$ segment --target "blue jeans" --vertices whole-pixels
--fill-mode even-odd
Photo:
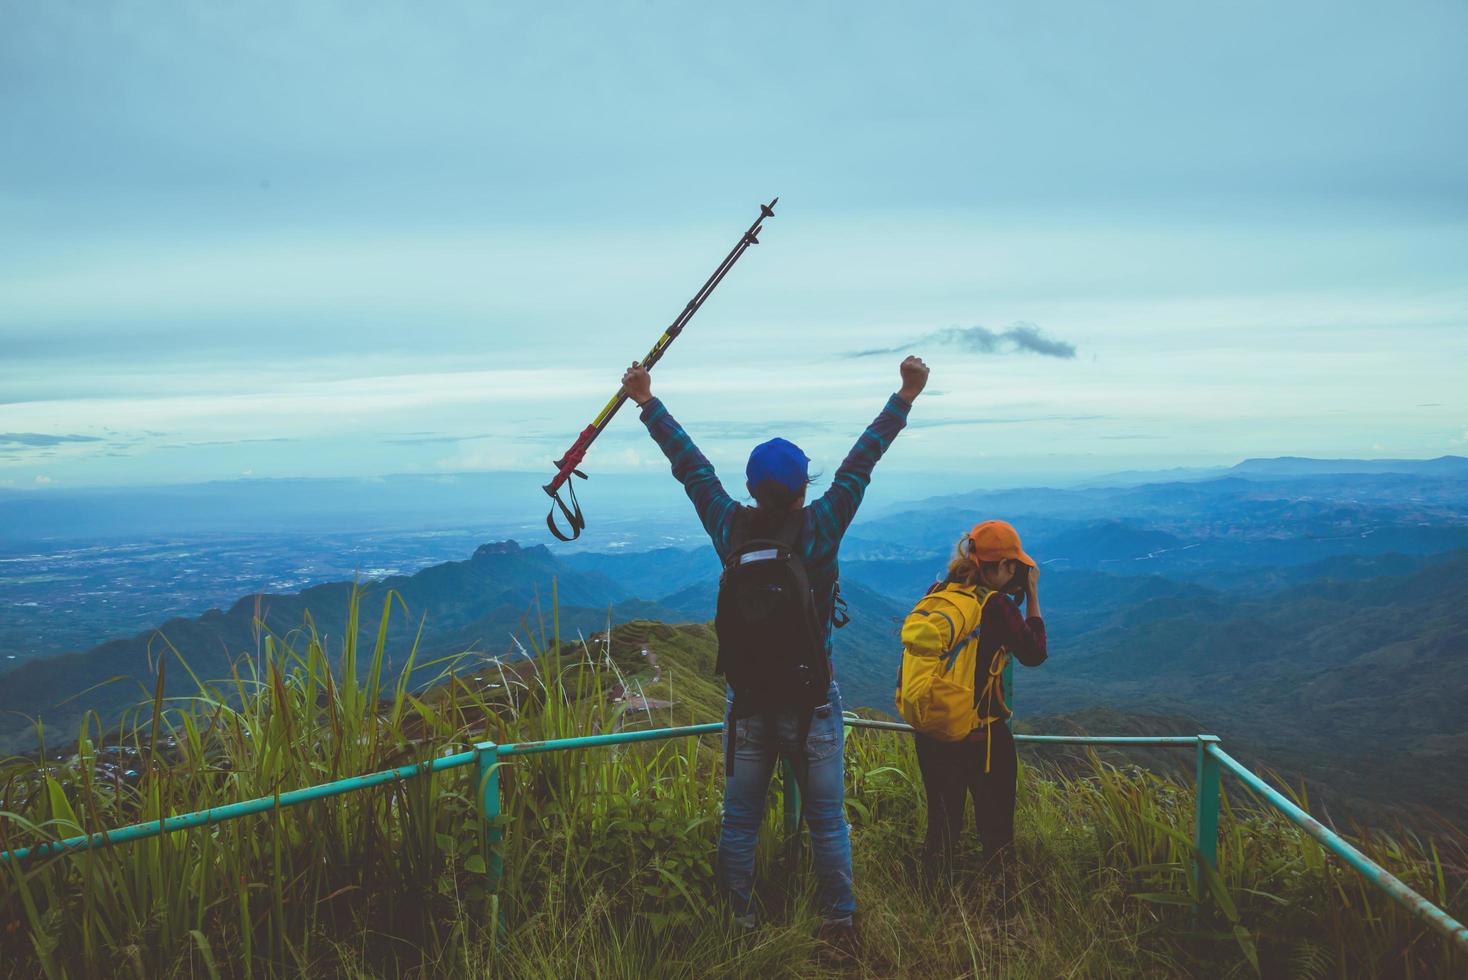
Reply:
[[[818,878],[820,907],[826,920],[849,917],[855,912],[850,837],[844,809],[844,730],[840,692],[833,682],[828,693],[828,703],[814,712],[803,753],[796,743],[799,722],[795,711],[784,710],[735,722],[734,770],[726,775],[722,825],[718,858],[722,885],[730,895],[736,916],[746,916],[753,911],[753,885],[757,836],[764,814],[768,786],[776,761],[783,754],[790,758],[800,786],[803,817],[809,828],[813,863]]]

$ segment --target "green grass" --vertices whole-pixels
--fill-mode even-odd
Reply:
[[[503,883],[490,890],[471,768],[447,771],[270,814],[0,870],[0,976],[239,976],[768,977],[817,975],[813,935],[818,922],[806,860],[782,844],[777,782],[758,855],[765,924],[750,933],[733,926],[718,901],[713,872],[721,783],[716,739],[679,741],[517,757],[504,764]],[[859,730],[848,737],[849,808],[867,976],[1458,976],[1468,968],[1442,941],[1283,820],[1239,795],[1226,799],[1212,917],[1195,926],[1189,906],[1191,791],[1150,772],[1099,762],[1065,773],[1026,753],[1018,802],[1019,915],[1001,924],[969,852],[951,887],[931,894],[918,887],[914,866],[924,808],[909,737]],[[714,720],[723,704],[708,627],[631,623],[595,639],[558,637],[553,603],[523,635],[530,663],[503,667],[465,656],[426,666],[442,672],[439,684],[417,693],[396,682],[413,650],[388,650],[384,632],[358,636],[356,609],[331,649],[308,622],[290,636],[264,636],[224,681],[196,679],[192,697],[143,699],[133,714],[105,733],[95,718],[38,776],[34,759],[10,759],[0,772],[0,850],[384,769],[466,747],[487,736],[505,742]],[[1460,919],[1468,909],[1468,857],[1462,837],[1446,828],[1436,838],[1372,835],[1356,841],[1370,855]],[[94,777],[92,756],[120,742],[155,760],[135,784]],[[676,704],[653,714],[627,713],[609,695],[614,684]],[[189,670],[182,658],[167,652],[162,670]],[[643,648],[658,658],[656,679]]]

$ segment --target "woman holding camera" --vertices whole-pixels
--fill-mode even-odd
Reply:
[[[1010,711],[1004,699],[1002,674],[1010,656],[1029,668],[1043,663],[1047,655],[1046,634],[1038,593],[1038,567],[1021,546],[1019,535],[1009,523],[991,520],[978,524],[961,539],[943,582],[934,586],[903,623],[904,661],[897,694],[898,711],[914,726],[917,753],[928,804],[924,867],[930,878],[950,867],[967,797],[972,795],[986,871],[999,873],[1007,909],[1013,888],[1011,865],[1017,774],[1015,742],[1008,726]],[[1010,591],[1023,596],[1025,615],[1019,608]]]

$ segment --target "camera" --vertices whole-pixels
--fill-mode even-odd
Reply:
[[[1022,562],[1016,561],[1016,570],[1009,582],[1001,591],[1011,596],[1017,601],[1023,598],[1026,591],[1031,566],[1027,565]]]

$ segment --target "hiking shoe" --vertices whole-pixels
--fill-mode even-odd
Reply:
[[[853,967],[860,957],[860,945],[858,935],[852,919],[848,917],[844,919],[823,921],[817,935],[817,956],[822,965],[831,969],[843,969]]]

